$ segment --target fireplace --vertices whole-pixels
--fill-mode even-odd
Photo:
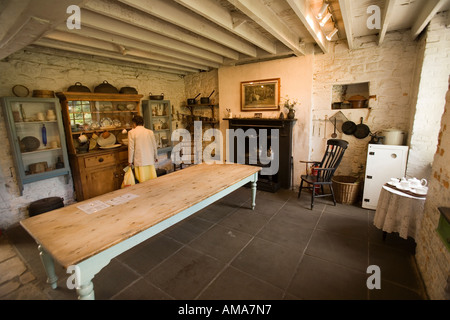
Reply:
[[[290,189],[292,185],[292,133],[296,119],[244,118],[225,118],[229,123],[229,139],[233,141],[227,145],[228,153],[233,156],[229,160],[232,162],[260,166],[262,167],[258,180],[258,189],[264,191],[275,192],[280,189]],[[278,160],[278,168],[274,168],[275,160]],[[277,158],[269,163],[268,162],[271,156]]]

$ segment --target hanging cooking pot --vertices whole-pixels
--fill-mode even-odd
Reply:
[[[79,82],[76,82],[75,84],[68,87],[67,91],[70,92],[88,92],[90,93],[91,91],[88,87],[83,85]]]
[[[152,95],[151,91],[149,94],[149,99],[152,100],[163,100],[164,98],[164,93],[161,93],[161,95]]]
[[[119,93],[118,89],[110,84],[105,80],[100,84],[94,88],[94,92],[97,93]]]
[[[356,129],[354,133],[354,136],[359,139],[363,139],[367,137],[370,133],[370,130],[368,126],[364,124],[363,123],[363,117],[360,118],[361,122],[361,123],[356,126]]]
[[[347,135],[353,135],[356,130],[357,126],[356,125],[353,121],[345,121],[342,126],[342,132]]]
[[[196,100],[201,93],[199,93],[196,97],[192,99],[191,97],[191,99],[187,99],[187,103],[188,105],[192,105],[196,104]]]
[[[124,86],[126,87],[122,87],[119,91],[119,93],[124,94],[138,94],[137,90],[135,88],[128,86]]]
[[[202,104],[209,104],[210,102],[210,98],[215,91],[214,89],[208,97],[201,97],[200,102]]]

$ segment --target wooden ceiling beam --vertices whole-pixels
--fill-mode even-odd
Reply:
[[[107,58],[111,58],[116,60],[137,63],[155,67],[154,70],[164,72],[176,74],[182,74],[197,73],[199,70],[183,67],[178,68],[174,65],[169,65],[158,62],[140,58],[128,56],[125,56],[120,53],[107,51],[100,49],[67,43],[62,42],[49,39],[41,39],[33,43],[36,45],[56,49],[78,53],[97,56]]]
[[[291,31],[275,13],[271,10],[260,0],[254,0],[250,1],[242,0],[227,0],[232,4],[252,19],[286,46],[292,50],[296,56],[301,56],[305,55],[305,51],[302,47],[300,37]]]
[[[309,5],[309,0],[287,0],[288,3],[315,41],[324,54],[328,53],[329,42],[326,37],[322,31],[320,26],[313,13]]]
[[[237,23],[230,11],[216,2],[208,0],[174,0],[178,3],[220,26],[246,40],[256,46],[272,54],[276,54],[276,45],[247,24],[242,19]]]
[[[56,2],[52,0],[2,0],[0,16],[0,60],[18,51],[40,39],[44,34],[63,22],[69,16],[66,12],[68,5],[81,5],[83,0],[60,0]]]
[[[353,25],[352,16],[352,11],[351,0],[339,0],[339,4],[344,24],[345,28],[346,36],[349,49],[352,50],[354,49]]]
[[[55,31],[65,32],[77,34],[82,36],[113,43],[118,46],[122,46],[126,48],[130,48],[139,49],[150,53],[163,55],[169,57],[194,63],[199,65],[203,65],[212,68],[218,68],[220,64],[180,52],[161,47],[151,44],[121,36],[84,26],[82,30],[68,30],[63,27],[58,27]],[[51,32],[48,36],[51,36]]]
[[[120,43],[114,43],[102,40],[87,37],[82,33],[78,34],[58,31],[54,31],[46,35],[45,39],[49,39],[82,46],[95,48],[113,52],[118,52],[123,55],[134,56],[157,61],[161,61],[165,67],[170,66],[167,64],[174,64],[178,66],[184,66],[199,70],[210,70],[208,66],[198,64],[185,60],[169,57],[163,54],[145,51],[143,48],[127,47]]]
[[[424,2],[424,6],[418,18],[414,24],[411,29],[411,35],[413,39],[416,39],[420,33],[424,30],[430,21],[449,0],[428,0]]]
[[[122,21],[107,17],[103,15],[91,12],[87,10],[82,10],[83,26],[87,26],[95,29],[129,38],[180,52],[198,57],[204,59],[213,61],[219,63],[223,63],[223,57],[222,57],[207,50],[196,47],[167,37],[135,26]]]
[[[180,6],[175,5],[169,1],[163,0],[119,0],[119,1],[151,15],[155,16],[170,23],[194,33],[205,38],[209,39],[243,54],[254,57],[256,56],[256,48],[247,42],[220,28],[215,24],[211,23],[188,10]]]
[[[381,30],[379,34],[378,43],[380,46],[383,42],[390,22],[393,16],[394,7],[398,1],[399,0],[386,0],[386,1],[382,17],[382,23]]]
[[[196,36],[180,28],[170,24],[165,23],[159,19],[139,11],[130,8],[118,2],[108,2],[104,0],[91,0],[85,4],[84,8],[89,9],[89,11],[118,20],[136,27],[153,32],[150,34],[157,34],[159,39],[162,36],[181,42],[194,48],[197,48],[204,52],[203,54],[196,56],[213,61],[217,63],[223,63],[223,56],[232,59],[238,59],[239,55],[237,52],[208,39]],[[199,50],[183,50],[182,52],[196,51]],[[207,57],[204,53],[206,52],[208,52]]]

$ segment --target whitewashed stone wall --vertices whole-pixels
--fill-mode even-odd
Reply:
[[[329,54],[315,55],[313,81],[313,99],[312,122],[311,126],[314,130],[314,134],[311,133],[310,152],[311,160],[320,160],[323,155],[326,140],[330,138],[333,131],[333,124],[328,120],[325,133],[325,115],[329,118],[340,110],[350,120],[358,124],[361,117],[373,133],[386,129],[394,128],[408,131],[411,114],[412,88],[416,62],[417,48],[417,42],[411,40],[410,32],[400,32],[388,33],[382,45],[378,46],[376,35],[354,39],[357,49],[349,50],[346,43],[339,41],[331,45]],[[370,95],[376,95],[376,100],[369,100],[370,109],[351,109],[331,110],[333,85],[369,82]],[[349,147],[339,168],[337,174],[357,176],[364,173],[369,137],[361,140],[338,132],[338,138],[349,141]]]
[[[440,215],[438,208],[450,206],[450,141],[450,86],[449,84],[446,99],[445,109],[442,118],[439,135],[439,142],[432,167],[432,176],[429,182],[429,191],[425,205],[424,214],[418,240],[417,238],[416,258],[421,274],[426,286],[428,295],[431,299],[450,300],[450,288],[447,287],[450,280],[450,252],[445,246],[441,239],[436,232]]]
[[[197,99],[197,103],[200,103],[200,97],[208,97],[212,93],[210,99],[211,103],[219,104],[218,72],[217,69],[211,71],[198,73],[185,76],[185,94],[187,98],[194,98],[197,94],[201,94]]]
[[[410,150],[407,169],[407,175],[412,177],[425,178],[429,179],[431,172],[431,167],[433,160],[433,156],[436,150],[437,142],[441,119],[445,103],[445,96],[447,89],[447,80],[450,73],[450,28],[446,27],[448,11],[439,14],[431,21],[421,41],[420,53],[418,59],[418,66],[421,66],[416,75],[418,86],[415,98],[415,110],[410,139]]]
[[[12,96],[12,87],[16,84],[23,84],[31,90],[40,89],[58,91],[65,91],[71,85],[78,81],[87,86],[93,91],[94,87],[106,80],[119,89],[124,86],[133,86],[147,99],[150,92],[154,94],[164,93],[166,99],[170,100],[175,109],[181,111],[181,104],[186,100],[185,93],[184,79],[179,76],[152,71],[141,66],[125,65],[113,61],[97,60],[92,57],[74,54],[63,54],[56,50],[31,48],[18,52],[0,62],[0,96]],[[74,201],[73,184],[71,180],[66,184],[63,177],[54,178],[24,185],[23,196],[20,196],[16,180],[16,174],[11,156],[4,117],[2,112],[0,118],[0,137],[2,137],[3,145],[0,155],[0,192],[1,196],[0,213],[0,229],[5,229],[26,217],[28,204],[36,200],[52,196],[64,197],[65,205]]]

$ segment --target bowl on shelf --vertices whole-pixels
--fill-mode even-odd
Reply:
[[[126,139],[121,139],[122,144],[124,145],[128,145],[128,138]]]

